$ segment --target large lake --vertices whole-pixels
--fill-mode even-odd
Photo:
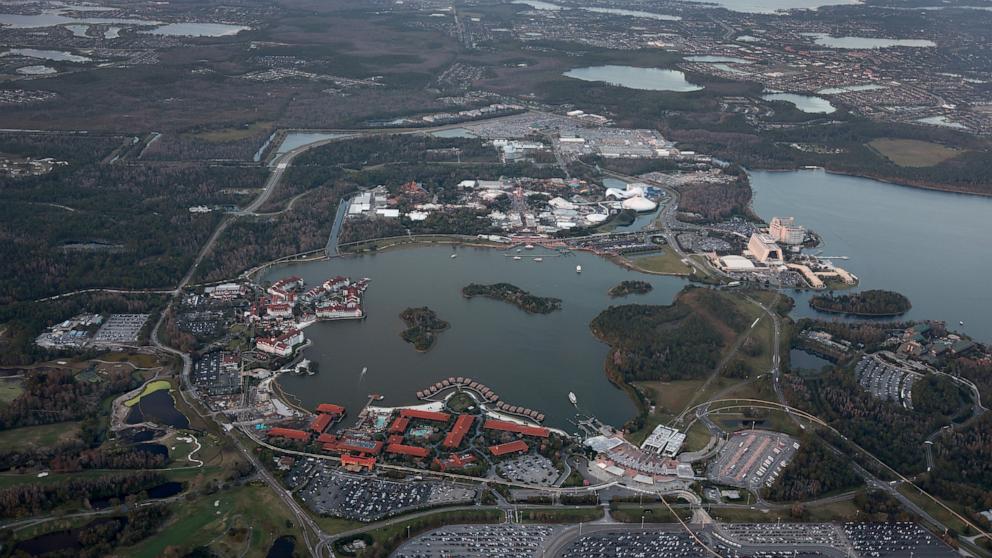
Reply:
[[[816,96],[801,95],[790,93],[772,93],[763,95],[762,99],[769,101],[784,101],[793,104],[798,110],[808,113],[816,113],[827,114],[835,112],[836,108],[827,100]]]
[[[897,186],[873,180],[830,174],[823,171],[794,172],[751,172],[751,182],[754,193],[753,209],[766,221],[775,216],[795,216],[799,222],[823,236],[822,251],[824,256],[850,256],[849,260],[836,263],[860,277],[860,289],[888,289],[901,292],[911,299],[913,308],[904,318],[945,320],[949,326],[982,341],[992,341],[992,292],[986,284],[992,275],[989,241],[992,236],[992,199]],[[809,294],[791,295],[798,298],[795,314],[799,316],[817,315],[807,305]]]
[[[525,257],[517,262],[501,250],[434,246],[401,249],[365,256],[283,266],[268,272],[265,281],[297,273],[311,286],[335,275],[372,278],[365,302],[368,317],[362,321],[319,322],[305,330],[313,344],[304,355],[320,363],[320,374],[310,377],[282,376],[281,385],[310,408],[323,401],[344,404],[354,418],[370,393],[385,394],[384,405],[417,403],[415,392],[450,376],[467,376],[486,383],[506,401],[545,412],[547,425],[575,430],[567,421],[576,413],[566,397],[569,391],[576,393],[581,409],[617,426],[635,414],[635,407],[626,394],[608,382],[603,368],[608,349],[589,332],[589,322],[608,305],[628,302],[668,304],[686,283],[678,278],[634,274],[591,254],[558,257],[547,253],[540,264]],[[530,315],[506,303],[479,298],[468,300],[461,296],[461,288],[472,282],[492,283],[508,281],[535,294],[563,298],[562,310],[548,315]],[[404,325],[397,315],[407,307],[428,306],[451,324],[428,353],[418,353],[399,337]],[[606,291],[624,279],[645,279],[656,287],[650,294],[611,300]],[[541,252],[524,250],[523,257]],[[581,274],[575,273],[576,264],[584,267]],[[363,379],[360,371],[369,368]]]
[[[576,68],[564,73],[565,76],[586,81],[604,82],[612,85],[641,90],[688,92],[701,90],[702,87],[689,82],[682,71],[663,69],[613,65]]]

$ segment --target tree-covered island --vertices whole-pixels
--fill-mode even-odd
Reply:
[[[435,312],[427,307],[420,307],[416,308],[408,308],[399,315],[408,328],[401,333],[403,340],[414,345],[415,349],[420,352],[425,352],[431,348],[436,340],[436,334],[449,328],[451,324],[439,318]]]
[[[912,307],[908,298],[900,293],[884,290],[868,290],[863,292],[841,295],[825,294],[812,297],[809,302],[810,306],[817,311],[831,313],[837,313],[868,317],[886,317],[897,316],[905,313]]]
[[[622,297],[631,294],[645,294],[649,292],[653,289],[652,285],[648,282],[636,280],[625,280],[610,289],[607,293],[612,297]]]
[[[514,305],[528,313],[548,314],[561,308],[561,299],[550,297],[542,297],[536,296],[514,285],[507,283],[499,283],[488,285],[472,283],[462,289],[462,294],[467,298],[481,296],[510,303]]]

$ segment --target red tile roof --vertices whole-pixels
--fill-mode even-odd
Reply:
[[[318,414],[310,424],[309,429],[318,434],[319,434],[324,432],[332,422],[334,417],[328,414]]]
[[[448,432],[443,442],[444,448],[457,448],[461,443],[464,437],[468,432],[475,420],[474,416],[462,414],[456,420],[452,430]]]
[[[545,438],[549,437],[549,431],[547,428],[522,425],[507,421],[491,420],[487,420],[482,427],[486,429],[506,431],[519,433],[524,435]]]
[[[267,437],[278,437],[301,441],[306,441],[310,439],[310,434],[300,430],[277,427],[267,430]]]
[[[446,413],[413,409],[403,409],[400,413],[400,417],[413,418],[433,421],[446,422],[450,419],[450,415]]]
[[[430,451],[426,448],[400,444],[388,444],[385,449],[386,452],[395,454],[404,455],[420,458],[426,457]]]
[[[515,440],[515,441],[504,444],[497,445],[488,447],[491,454],[495,456],[499,456],[519,452],[524,452],[528,450],[528,445],[522,440]]]
[[[324,413],[332,415],[345,415],[345,408],[336,404],[322,403],[317,406],[316,411],[319,413]]]
[[[389,433],[401,433],[405,432],[409,425],[409,418],[403,417],[397,417],[392,423],[389,428]]]

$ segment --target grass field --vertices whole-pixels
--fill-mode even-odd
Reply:
[[[198,133],[192,135],[199,139],[212,142],[230,142],[250,138],[268,131],[273,128],[273,122],[267,121],[260,121],[243,126],[211,130]]]
[[[679,275],[687,275],[692,271],[690,267],[683,263],[677,254],[671,250],[665,250],[660,254],[656,254],[626,259],[636,269],[649,273],[656,274]]]
[[[604,513],[602,508],[596,507],[554,508],[542,508],[521,510],[520,515],[522,523],[570,523],[587,522],[597,520],[603,517]]]
[[[869,142],[867,146],[896,165],[907,167],[927,167],[939,164],[960,154],[961,150],[946,147],[938,144],[925,141],[906,139],[880,138]]]
[[[198,546],[209,546],[218,556],[225,557],[231,556],[264,557],[275,539],[286,534],[295,535],[299,541],[299,533],[292,521],[292,517],[275,494],[268,487],[248,485],[204,496],[191,502],[185,502],[178,508],[174,508],[174,514],[170,522],[158,533],[135,546],[125,550],[122,554],[136,558],[152,558],[168,554],[166,549],[180,549],[180,556]]]
[[[23,391],[20,379],[15,378],[13,379],[6,379],[0,380],[0,408],[8,404],[18,397]]]
[[[788,522],[798,520],[791,515],[791,509],[774,509],[766,512],[744,508],[709,508],[708,513],[715,519],[727,522],[752,523],[775,522],[779,521]],[[840,521],[854,521],[858,515],[858,510],[851,500],[819,505],[805,506],[806,515],[805,521],[821,522]]]
[[[80,422],[63,422],[52,424],[24,427],[0,431],[0,446],[6,450],[21,450],[38,447],[51,446],[62,440],[74,438],[79,430]]]

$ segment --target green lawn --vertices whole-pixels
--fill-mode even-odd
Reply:
[[[27,449],[37,447],[45,447],[54,445],[61,440],[74,438],[79,430],[81,422],[61,422],[51,424],[23,427],[0,431],[0,446],[6,450]]]
[[[602,507],[587,507],[559,508],[547,508],[527,509],[519,511],[522,523],[572,523],[587,522],[597,520],[603,517],[604,513]]]
[[[644,256],[635,257],[628,260],[636,269],[654,274],[683,275],[687,275],[693,270],[681,261],[681,258],[672,250],[666,249],[660,254],[655,254]]]
[[[280,536],[288,534],[300,539],[298,528],[287,526],[292,523],[292,516],[275,494],[266,486],[245,486],[204,496],[191,502],[185,502],[173,507],[174,514],[170,522],[159,533],[121,553],[136,558],[153,558],[164,555],[167,549],[179,549],[181,555],[198,546],[208,546],[220,556],[264,557],[274,540]]]
[[[22,383],[20,379],[3,379],[0,383],[0,408],[10,403],[23,393]]]
[[[138,403],[142,397],[146,396],[157,391],[171,389],[171,385],[169,381],[163,380],[156,380],[145,385],[141,393],[135,397],[128,400],[123,404],[128,407],[132,407]]]

